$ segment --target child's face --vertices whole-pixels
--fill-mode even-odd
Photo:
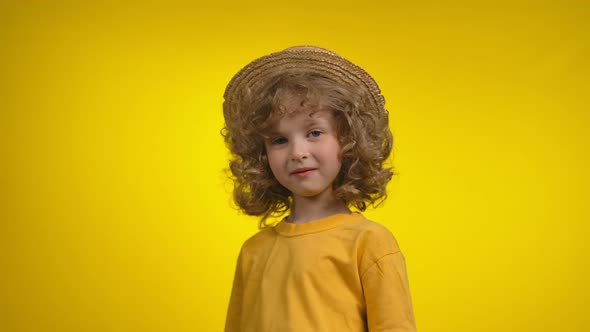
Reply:
[[[333,183],[341,169],[341,162],[339,157],[340,147],[337,135],[334,117],[331,111],[317,111],[312,113],[308,110],[299,110],[282,117],[275,122],[271,128],[269,137],[265,143],[266,151],[271,170],[276,179],[293,194],[294,200],[298,197],[312,197],[322,195],[331,195]],[[288,100],[285,106],[289,107]]]

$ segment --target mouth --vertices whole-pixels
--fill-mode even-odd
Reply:
[[[317,169],[315,168],[305,167],[307,168],[298,168],[291,172],[291,175],[302,177],[307,175],[313,172],[313,171]]]

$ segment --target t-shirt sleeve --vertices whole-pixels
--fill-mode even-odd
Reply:
[[[237,263],[233,283],[229,304],[226,319],[225,328],[225,332],[241,331],[242,308],[243,298],[243,282],[242,275],[243,277],[242,266],[242,253],[240,253]]]
[[[362,275],[362,284],[366,303],[368,327],[370,332],[416,332],[415,321],[412,306],[404,257],[400,251],[387,254],[375,261]]]

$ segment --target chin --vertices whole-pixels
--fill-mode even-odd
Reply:
[[[297,196],[304,198],[312,198],[317,197],[322,195],[325,191],[321,190],[310,190],[304,191],[306,190],[301,190],[297,192],[294,192],[294,195]]]

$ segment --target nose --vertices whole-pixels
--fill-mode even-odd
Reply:
[[[294,161],[302,160],[303,159],[307,159],[309,156],[309,152],[307,144],[306,144],[305,140],[293,140],[292,142],[291,155],[291,159]]]

